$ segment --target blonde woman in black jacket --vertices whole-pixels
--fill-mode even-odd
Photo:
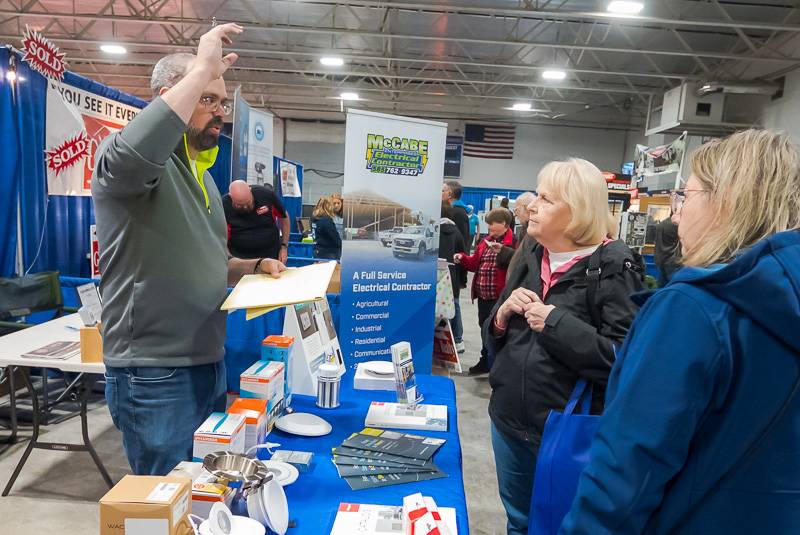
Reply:
[[[586,160],[572,159],[564,162],[551,162],[539,173],[537,197],[528,206],[530,214],[528,233],[535,241],[525,245],[504,290],[484,327],[484,337],[496,357],[490,374],[491,394],[489,412],[492,423],[492,439],[501,498],[507,513],[509,534],[527,534],[528,514],[537,455],[545,421],[550,410],[562,410],[579,378],[590,380],[594,388],[592,411],[596,414],[602,411],[605,386],[614,360],[614,346],[622,343],[638,309],[628,297],[642,288],[642,268],[624,243],[606,239],[612,226],[606,182],[598,168]],[[594,298],[586,297],[590,273],[598,278]],[[598,268],[589,270],[590,262]]]

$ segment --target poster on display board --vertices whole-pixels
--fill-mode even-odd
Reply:
[[[298,179],[297,166],[295,163],[284,160],[279,161],[281,188],[281,195],[284,197],[302,197],[301,189]]]
[[[233,137],[231,180],[244,180],[250,184],[273,186],[272,172],[273,150],[273,115],[265,111],[253,109],[242,96],[240,88],[237,88],[234,94]]]
[[[68,84],[48,81],[46,108],[45,154],[48,191],[48,195],[75,196],[91,196],[90,185],[91,177],[94,170],[95,152],[105,137],[121,129],[136,116],[140,109],[75,87]]]
[[[391,360],[390,345],[402,341],[410,342],[416,371],[430,374],[432,359],[440,213],[447,126],[443,123],[349,109],[346,126],[344,181],[343,185],[345,238],[343,244],[341,277],[342,287],[340,339],[348,366],[355,367],[360,361]],[[394,230],[393,238],[385,244],[380,240],[382,232]]]

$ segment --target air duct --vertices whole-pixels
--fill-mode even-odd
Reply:
[[[699,84],[697,91],[697,96],[701,97],[713,93],[739,94],[752,95],[761,95],[772,96],[782,90],[782,84],[774,82],[755,82],[733,81],[710,81]]]

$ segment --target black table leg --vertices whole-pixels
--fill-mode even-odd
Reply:
[[[39,433],[39,423],[38,400],[29,376],[27,373],[23,373],[23,379],[31,396],[32,404],[32,416],[33,434],[24,452],[4,490],[1,496],[7,496],[32,451],[36,446]],[[16,367],[10,367],[12,374],[16,371]]]
[[[29,377],[25,373],[24,378],[32,397],[32,404],[33,434],[31,439],[4,490],[2,496],[8,495],[30,454],[33,449],[40,449],[60,451],[81,451],[89,453],[109,488],[113,487],[113,483],[109,475],[91,443],[88,431],[87,404],[91,388],[96,379],[92,374],[83,374],[83,385],[80,394],[81,409],[80,410],[83,444],[76,444],[41,442],[38,441],[40,421],[38,402],[34,389]]]
[[[96,380],[95,376],[91,374],[83,374],[83,389],[81,393],[81,412],[80,410],[83,441],[87,451],[91,456],[102,476],[109,488],[112,488],[114,485],[107,471],[91,443],[88,431],[87,404],[89,395]]]
[[[14,378],[15,368],[11,366],[6,367],[6,372],[8,379],[10,404],[9,408],[10,418],[10,427],[11,435],[1,440],[0,443],[7,444],[15,444],[16,442],[18,431],[18,419],[16,403],[16,387]]]

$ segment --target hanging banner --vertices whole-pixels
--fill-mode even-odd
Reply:
[[[242,96],[240,88],[237,88],[234,95],[233,136],[232,142],[231,175],[231,180],[245,180],[250,184],[274,186],[272,177],[273,147],[273,115],[267,112],[253,109]]]
[[[391,359],[390,345],[402,341],[411,343],[415,369],[420,373],[430,373],[432,362],[440,213],[447,124],[349,109],[346,127],[344,181],[343,185],[345,237],[343,244],[341,279],[342,287],[340,336],[348,365],[354,367],[362,361]],[[392,230],[392,241],[384,246],[379,233]]]
[[[32,69],[52,80],[61,81],[66,70],[65,55],[57,46],[38,32],[32,29],[26,25],[26,30],[22,40],[24,54],[21,60],[28,63]]]
[[[48,189],[48,195],[77,196],[91,196],[90,183],[94,167],[94,159],[95,151],[106,136],[123,128],[140,110],[135,107],[79,89],[66,83],[59,84],[50,81],[47,89],[46,112],[45,153]]]
[[[670,144],[649,148],[642,145],[636,145],[635,159],[636,163],[635,176],[639,179],[660,174],[680,171],[680,167],[684,156],[687,134],[687,132],[683,132],[679,137]]]

